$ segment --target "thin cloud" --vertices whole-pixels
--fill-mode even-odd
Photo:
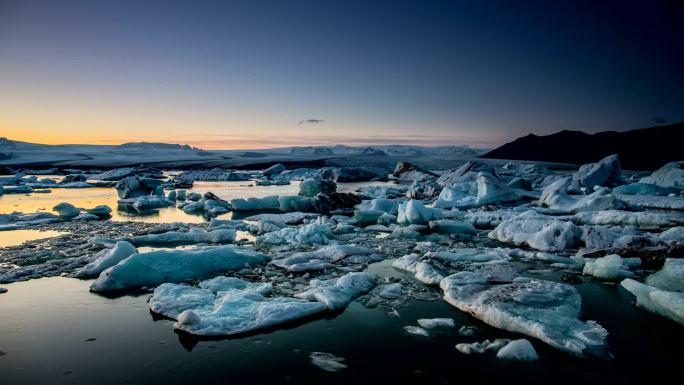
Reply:
[[[303,120],[299,121],[299,124],[320,124],[325,122],[325,120],[321,119],[305,119],[307,120]]]

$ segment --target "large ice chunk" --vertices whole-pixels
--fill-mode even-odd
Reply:
[[[646,278],[646,283],[659,289],[669,291],[684,292],[684,259],[667,258],[662,268],[662,269]]]
[[[623,260],[619,255],[613,254],[599,258],[594,261],[586,262],[583,269],[583,274],[610,280],[631,276],[627,266],[623,265]]]
[[[169,283],[158,286],[150,300],[150,309],[155,312],[177,320],[173,327],[193,334],[206,336],[233,335],[253,331],[309,316],[326,310],[325,306],[319,303],[286,297],[270,298],[265,297],[264,285],[256,284],[236,279],[227,279],[223,276],[221,284],[215,287],[216,282],[205,281],[201,283],[199,288]]]
[[[535,280],[498,285],[469,284],[461,285],[448,276],[440,284],[445,293],[444,298],[448,303],[494,327],[531,336],[563,351],[580,356],[589,352],[599,352],[605,348],[608,331],[593,321],[584,322],[577,319],[581,306],[581,297],[574,287],[566,284],[547,281]]]
[[[640,180],[641,183],[653,184],[662,187],[668,187],[680,189],[684,189],[684,161],[680,161],[678,162],[672,162],[665,165],[651,174],[651,175]]]
[[[558,221],[550,217],[536,213],[531,210],[513,218],[504,221],[488,234],[489,238],[517,245],[526,244],[533,248],[543,251],[555,251],[578,247],[580,240],[583,231],[572,222]]]
[[[213,273],[242,269],[251,265],[264,263],[270,260],[267,256],[249,249],[243,249],[230,244],[229,246],[205,247],[187,250],[160,250],[144,253],[133,254],[116,265],[103,271],[98,278],[91,286],[92,291],[101,292],[150,286],[154,286],[167,282],[178,282],[190,279],[197,279]]]
[[[406,203],[401,203],[398,208],[398,215],[397,222],[402,225],[417,224],[427,224],[431,221],[435,220],[442,219],[441,210],[437,209],[427,208],[419,201],[415,200],[411,200]]]
[[[377,255],[373,257],[373,251],[367,248],[348,245],[331,245],[324,246],[315,251],[301,252],[295,253],[287,257],[273,260],[273,265],[293,271],[320,270],[314,267],[326,268],[334,266],[334,264],[349,260],[354,263],[367,262],[374,261],[378,259]],[[317,265],[311,265],[311,263],[320,263]]]
[[[621,282],[622,286],[636,296],[637,301],[637,305],[651,312],[664,316],[684,325],[684,293],[680,292],[668,291],[662,290],[655,287],[640,283],[632,279],[628,278]]]

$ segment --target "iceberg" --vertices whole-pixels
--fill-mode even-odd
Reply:
[[[428,261],[422,259],[414,253],[400,257],[393,261],[392,266],[397,269],[406,271],[414,274],[415,278],[419,281],[429,285],[438,285],[445,276],[444,272]]]
[[[187,250],[160,250],[144,253],[137,253],[130,256],[116,265],[103,271],[90,288],[93,292],[103,292],[126,289],[139,288],[145,286],[154,286],[168,282],[178,282],[190,279],[197,279],[213,273],[218,273],[231,270],[238,270],[252,265],[265,263],[269,260],[267,256],[248,249],[242,249],[232,245],[228,246],[206,247]]]
[[[410,334],[415,335],[426,337],[430,337],[428,331],[421,327],[411,326],[404,326],[403,328],[406,332]]]
[[[667,213],[641,212],[632,212],[617,210],[607,210],[598,212],[584,212],[575,214],[573,218],[573,222],[584,224],[595,225],[632,227],[643,230],[655,230],[684,225],[684,216],[679,216]]]

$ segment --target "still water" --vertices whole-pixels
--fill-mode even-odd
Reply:
[[[489,354],[462,355],[453,347],[456,343],[498,338],[520,338],[516,335],[491,328],[439,300],[434,302],[413,301],[399,309],[399,318],[379,308],[367,309],[356,301],[344,312],[289,325],[285,328],[229,339],[204,340],[173,332],[172,321],[153,317],[146,304],[149,294],[106,298],[88,292],[89,281],[55,277],[5,285],[10,292],[0,295],[0,348],[7,354],[0,356],[0,381],[3,385],[26,384],[184,384],[195,383],[265,384],[442,383],[465,384],[477,383],[576,384],[653,383],[656,379],[679,373],[684,337],[680,325],[631,306],[629,294],[616,286],[587,281],[578,287],[584,299],[583,318],[596,320],[609,330],[613,359],[575,358],[532,340],[541,360],[533,363],[504,362]],[[427,338],[406,334],[402,328],[426,317],[450,317],[456,320],[456,329],[438,332]],[[336,373],[326,372],[310,363],[309,354],[315,351],[328,352],[345,358],[348,368]],[[393,270],[385,260],[368,268],[375,274],[409,277]],[[473,337],[459,336],[456,331],[461,325],[475,325],[481,330]]]

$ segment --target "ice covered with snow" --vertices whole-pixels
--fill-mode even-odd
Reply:
[[[448,276],[439,285],[444,291],[444,298],[448,303],[494,327],[527,335],[538,339],[558,349],[580,356],[589,352],[600,353],[605,347],[608,332],[596,322],[592,321],[583,322],[578,319],[581,307],[581,297],[574,287],[566,284],[539,280],[532,280],[499,285],[469,284],[463,285]]]
[[[218,273],[231,270],[238,270],[252,265],[265,263],[269,260],[267,256],[252,250],[229,245],[230,246],[205,247],[182,250],[160,250],[144,253],[137,253],[130,256],[116,265],[103,271],[97,279],[91,286],[91,291],[100,292],[154,286],[168,282],[179,282],[184,280],[201,278],[213,273]]]
[[[375,276],[366,272],[355,272],[348,273],[336,279],[322,280],[315,279],[310,282],[310,288],[303,292],[295,294],[295,297],[305,299],[311,301],[317,301],[324,305],[330,310],[334,311],[346,308],[355,298],[368,292],[375,286],[376,282]]]
[[[106,248],[95,254],[89,258],[89,263],[74,274],[75,277],[81,278],[95,276],[101,273],[102,271],[115,265],[127,258],[131,255],[137,253],[137,249],[130,243],[125,241],[119,241],[111,248]]]

